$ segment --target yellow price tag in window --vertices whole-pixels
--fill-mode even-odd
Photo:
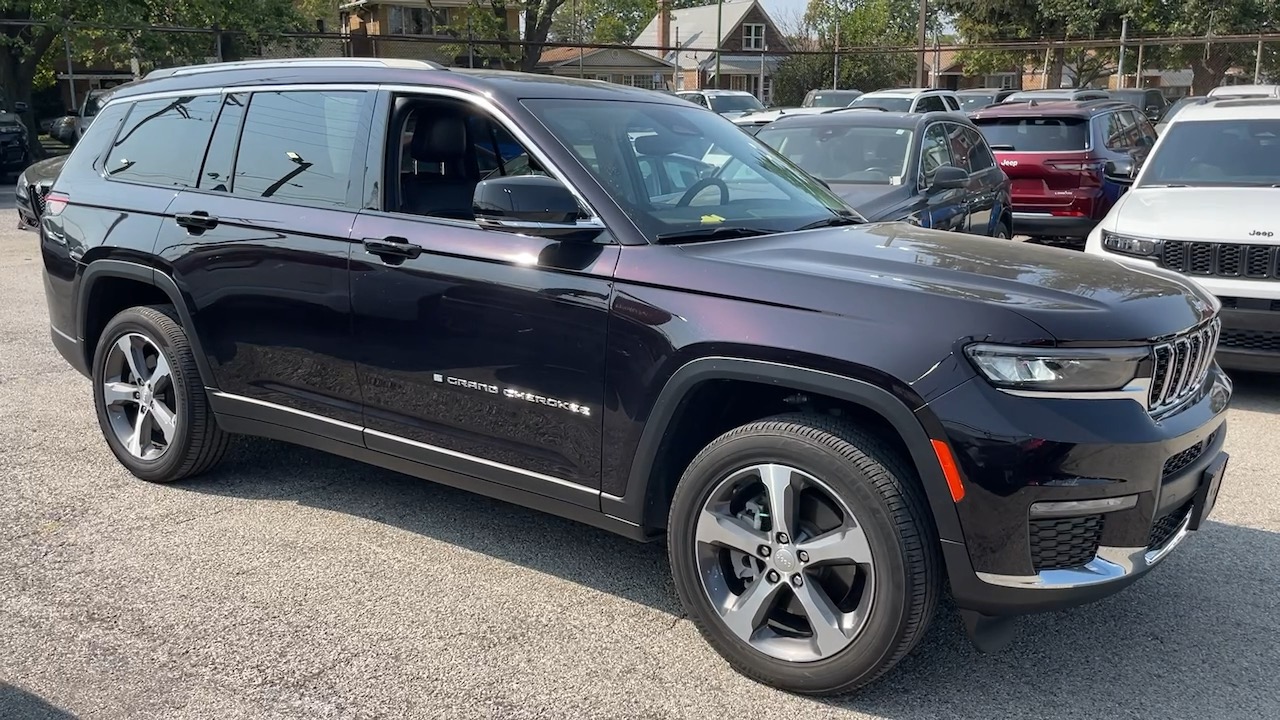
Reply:
[[[718,215],[712,214],[701,216],[701,224],[718,224],[724,222],[724,218]]]

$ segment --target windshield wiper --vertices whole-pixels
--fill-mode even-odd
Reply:
[[[1143,184],[1140,188],[1186,188],[1190,185],[1178,183],[1151,183],[1147,184]]]
[[[664,244],[685,241],[712,240],[751,237],[776,234],[776,231],[737,226],[718,226],[714,227],[702,228],[658,234],[655,238],[659,244]]]
[[[842,214],[834,217],[826,218],[802,226],[795,229],[798,231],[828,227],[846,226],[851,225],[863,224],[864,220],[849,214]]]

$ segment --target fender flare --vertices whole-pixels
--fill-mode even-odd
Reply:
[[[86,364],[91,369],[95,348],[88,346],[87,339],[88,306],[94,285],[100,280],[108,278],[128,279],[155,287],[165,294],[175,308],[190,344],[203,382],[206,387],[215,388],[214,376],[193,323],[189,305],[174,279],[162,271],[145,264],[113,259],[101,259],[89,262],[83,270],[77,302],[77,334],[86,356]]]
[[[940,539],[961,542],[962,536],[959,517],[929,436],[913,408],[887,390],[866,381],[818,370],[766,361],[723,357],[704,357],[689,362],[678,369],[665,384],[652,408],[633,457],[624,497],[602,495],[602,510],[608,514],[644,527],[655,528],[666,524],[654,522],[649,502],[652,472],[662,440],[685,399],[698,384],[710,380],[738,380],[762,383],[834,397],[866,408],[885,418],[907,447],[911,461],[919,475]]]

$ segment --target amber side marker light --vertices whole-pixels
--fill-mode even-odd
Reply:
[[[945,441],[934,439],[931,442],[949,488],[951,496],[954,502],[959,502],[966,495],[953,454]]]

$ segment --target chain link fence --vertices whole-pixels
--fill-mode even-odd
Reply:
[[[766,87],[778,88],[790,72],[786,93],[776,92],[771,99],[777,104],[797,104],[804,91],[838,86],[866,91],[888,86],[923,85],[953,89],[984,87],[1037,88],[1077,87],[1157,89],[1168,98],[1202,94],[1219,85],[1280,80],[1280,35],[1169,38],[1163,37],[1096,40],[1013,39],[999,42],[925,47],[832,47],[820,39],[793,41],[789,50],[721,51],[736,64],[752,66],[739,77],[712,77],[710,59],[716,56],[714,48],[697,51],[702,66],[665,68],[660,63],[643,72],[600,75],[584,59],[600,50],[619,51],[648,50],[661,57],[664,49],[627,45],[577,44],[554,41],[539,45],[456,34],[441,36],[380,35],[362,32],[270,35],[199,28],[125,28],[73,26],[65,27],[44,58],[32,98],[35,116],[46,121],[82,104],[88,92],[135,79],[156,68],[244,59],[300,57],[321,58],[368,57],[428,60],[452,67],[501,67],[595,77],[668,90],[699,87],[743,87],[764,96]],[[537,62],[552,55],[562,59],[558,62]]]

